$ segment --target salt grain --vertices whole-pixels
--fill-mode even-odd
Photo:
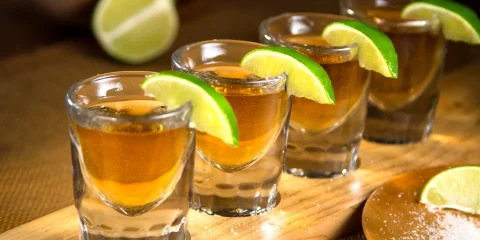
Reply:
[[[466,239],[464,240],[470,239],[474,240],[475,239],[480,239],[480,226],[477,224],[475,224],[473,217],[469,216],[451,213],[447,212],[440,221],[441,221],[441,226],[444,226],[444,230],[439,232],[441,235],[442,239],[447,240]]]
[[[435,214],[433,221],[425,222],[425,213],[421,214],[410,212],[413,215],[417,215],[415,224],[417,229],[412,230],[409,237],[413,237],[416,239],[443,240],[476,240],[480,239],[480,223],[471,216],[462,213],[458,213],[450,210],[439,211],[438,209],[428,208],[428,211]]]

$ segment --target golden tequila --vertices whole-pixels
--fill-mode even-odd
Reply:
[[[205,158],[224,169],[235,169],[243,167],[262,157],[269,149],[276,139],[280,128],[284,121],[285,116],[284,112],[288,101],[288,96],[286,91],[269,92],[265,93],[265,89],[254,88],[245,86],[222,84],[213,87],[227,98],[233,109],[237,118],[240,139],[238,147],[229,146],[219,139],[203,133],[197,133],[197,147]],[[247,82],[250,77],[254,77],[253,74],[242,68],[235,63],[220,62],[200,65],[194,69],[201,72],[210,72],[220,77],[243,80]]]
[[[91,239],[186,239],[186,218],[191,200],[191,196],[195,142],[194,131],[188,127],[192,108],[188,104],[168,112],[164,105],[147,94],[140,86],[147,76],[154,72],[115,72],[98,75],[73,85],[67,93],[67,108],[70,121],[69,125],[73,168],[73,182],[75,206],[78,210],[80,227],[80,239],[86,240]]]
[[[360,67],[356,59],[345,59],[350,56],[343,56],[327,54],[319,52],[313,52],[299,50],[320,64],[328,74],[332,82],[336,102],[334,105],[324,104],[320,104],[308,99],[304,98],[293,97],[293,102],[291,116],[291,122],[298,127],[310,132],[320,132],[330,130],[342,124],[348,114],[360,100],[366,89],[368,80],[367,76],[368,72],[364,69]],[[315,34],[306,34],[304,35],[286,35],[281,37],[285,41],[300,44],[305,44],[313,46],[330,46],[322,37]]]
[[[306,34],[283,34],[280,39],[290,44],[295,49],[306,55],[321,65],[329,75],[333,86],[336,102],[335,104],[320,104],[308,99],[293,97],[286,166],[286,171],[294,175],[308,177],[328,177],[345,174],[357,168],[357,151],[363,130],[366,111],[366,98],[369,82],[369,72],[359,66],[356,56],[350,54],[358,49],[346,47],[347,51],[337,52],[318,34],[308,33]],[[314,17],[321,18],[325,15],[320,15]]]
[[[381,8],[373,8],[365,11],[369,21],[375,23],[379,29],[385,32],[392,40],[398,56],[399,70],[397,79],[386,78],[377,73],[372,73],[372,79],[369,97],[369,108],[364,137],[368,140],[391,143],[404,143],[420,141],[426,139],[430,132],[433,124],[434,115],[439,95],[439,78],[442,72],[446,41],[438,23],[433,19],[423,21],[423,25],[416,26],[412,21],[401,19],[399,9]]]
[[[86,127],[73,122],[72,124],[81,145],[83,161],[88,179],[99,193],[114,204],[127,208],[141,207],[155,201],[167,192],[176,175],[178,167],[182,165],[181,160],[184,153],[184,146],[190,130],[186,126],[169,130],[164,129],[161,124],[128,122],[120,125],[104,125],[99,129]],[[107,111],[127,116],[144,116],[161,107],[163,103],[153,100],[134,100],[114,102],[110,101],[91,105],[90,108],[102,111]]]
[[[172,65],[174,70],[195,74],[226,97],[233,109],[237,120],[239,131],[239,147],[232,147],[215,138],[197,131],[197,154],[195,158],[194,183],[191,208],[208,214],[235,217],[256,215],[269,211],[277,205],[279,181],[284,163],[288,122],[288,116],[291,106],[291,102],[286,90],[286,76],[278,76],[267,79],[262,79],[252,74],[239,66],[241,59],[249,52],[264,45],[258,43],[234,40],[209,40],[188,45],[176,50],[172,57]]]
[[[399,64],[398,75],[398,79],[388,78],[376,72],[372,73],[370,92],[370,98],[374,105],[378,106],[386,111],[394,111],[402,108],[418,99],[426,90],[437,76],[438,69],[442,67],[439,63],[439,58],[443,55],[445,40],[439,29],[433,28],[427,28],[420,30],[397,29],[380,23],[382,21],[401,21],[400,15],[400,11],[384,9],[373,9],[367,11],[368,16],[374,19],[375,22],[379,22],[378,27],[387,34],[392,41],[397,52]]]

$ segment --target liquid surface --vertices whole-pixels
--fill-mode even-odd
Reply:
[[[376,9],[369,9],[366,11],[368,16],[378,21],[384,20],[393,21],[405,21],[405,20],[401,18],[401,14],[399,10],[391,9],[387,8],[383,9],[378,8]]]
[[[441,31],[436,30],[431,27],[420,28],[394,27],[389,23],[397,21],[405,21],[400,18],[400,12],[393,10],[371,9],[366,12],[377,24],[380,29],[386,33],[393,43],[397,53],[399,66],[397,79],[387,78],[377,73],[373,72],[370,90],[370,101],[378,107],[387,111],[393,111],[403,107],[419,98],[436,78],[438,78],[443,63],[445,40]]]
[[[155,201],[165,193],[171,186],[177,173],[181,168],[181,160],[190,131],[186,126],[170,130],[165,130],[162,125],[130,122],[119,125],[106,125],[98,129],[88,128],[73,122],[73,128],[77,135],[81,149],[85,169],[91,184],[112,203],[125,207],[135,207],[142,206]],[[132,101],[109,102],[91,106],[91,108],[125,116],[137,116],[146,115],[161,106],[160,102],[152,100],[130,100]]]
[[[224,169],[233,169],[240,168],[250,163],[263,155],[274,141],[283,123],[287,109],[288,97],[286,91],[282,90],[275,92],[266,92],[260,88],[252,88],[244,85],[240,86],[228,85],[214,85],[215,89],[224,95],[231,105],[236,115],[239,131],[239,146],[235,148],[228,145],[216,138],[201,132],[197,132],[197,148],[210,160]],[[247,80],[253,74],[233,63],[216,63],[198,66],[195,70],[200,71],[210,71],[224,78],[231,78]]]
[[[291,116],[291,121],[295,126],[306,130],[319,132],[328,130],[341,124],[344,119],[365,93],[368,80],[368,72],[364,69],[360,67],[356,59],[352,61],[346,60],[344,56],[335,55],[324,52],[311,52],[303,51],[303,53],[320,64],[327,72],[332,82],[336,103],[336,105],[320,104],[308,99],[304,98],[293,97],[293,102]],[[306,44],[316,46],[328,46],[328,43],[319,36],[315,35],[286,35],[281,37],[285,41],[301,44]]]
[[[301,44],[305,44],[313,46],[330,46],[330,44],[318,34],[303,34],[301,35],[286,35],[282,36],[282,40],[293,43]]]

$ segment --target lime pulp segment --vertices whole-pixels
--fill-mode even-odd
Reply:
[[[223,140],[224,142],[233,146],[238,146],[239,140],[239,135],[236,117],[232,108],[227,99],[208,84],[196,77],[188,74],[172,71],[164,71],[148,77],[142,85],[143,89],[165,104],[168,109],[175,109],[190,101],[193,108],[190,124],[191,127]]]
[[[440,19],[446,39],[454,41],[461,41],[472,44],[480,44],[480,20],[476,12],[464,5],[454,1],[444,0],[418,0],[406,5],[401,14],[402,18],[413,19],[430,19],[436,16]]]
[[[387,35],[376,28],[366,23],[355,20],[339,20],[328,25],[324,29],[322,36],[324,39],[334,46],[344,46],[354,44],[358,44],[359,50],[359,62],[360,66],[366,69],[375,71],[389,78],[398,78],[398,58],[393,44]]]
[[[333,88],[329,77],[325,70],[318,63],[297,51],[289,48],[276,46],[266,46],[254,50],[246,54],[239,65],[259,76],[264,78],[277,76],[284,73],[288,76],[287,87],[288,94],[298,97],[304,97],[323,104],[334,104],[335,100]]]
[[[446,170],[436,175],[425,185],[421,195],[420,202],[426,204],[441,208],[450,208],[474,214],[480,214],[480,167],[476,166],[466,166],[462,167],[457,167]]]
[[[93,14],[93,20],[92,25],[95,36],[102,47],[107,53],[116,59],[127,63],[136,64],[148,61],[162,54],[170,48],[176,38],[179,22],[174,0],[100,0],[97,4]]]

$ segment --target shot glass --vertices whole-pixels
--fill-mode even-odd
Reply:
[[[78,211],[80,226],[80,239],[154,239],[171,240],[190,239],[186,227],[186,219],[190,204],[193,173],[193,163],[195,144],[195,131],[188,127],[191,114],[191,104],[186,104],[176,109],[167,109],[139,86],[151,72],[114,72],[95,76],[75,84],[69,89],[66,98],[68,114],[70,122],[69,126],[71,143],[75,205]]]
[[[430,19],[420,20],[405,20],[400,17],[401,9],[411,1],[407,0],[386,0],[382,1],[368,0],[340,0],[342,14],[373,24],[388,35],[392,41],[398,55],[399,66],[397,79],[386,78],[377,73],[372,73],[372,77],[369,96],[368,111],[364,136],[366,140],[383,143],[396,144],[418,142],[427,139],[433,126],[435,112],[439,96],[439,78],[442,74],[446,49],[446,43],[438,19],[434,17]]]
[[[173,54],[172,61],[173,69],[179,71],[195,75],[211,85],[219,92],[225,96],[231,105],[236,115],[239,129],[239,147],[229,146],[218,139],[200,132],[197,133],[197,155],[195,159],[193,195],[193,202],[191,207],[197,211],[224,216],[250,216],[269,211],[277,205],[278,185],[281,174],[285,156],[288,119],[291,104],[290,99],[286,91],[286,76],[282,74],[275,77],[264,79],[257,77],[239,66],[239,62],[245,54],[264,45],[256,43],[232,40],[213,40],[190,44],[179,49]]]
[[[305,98],[293,97],[287,155],[285,171],[296,176],[317,178],[341,176],[355,170],[358,165],[358,150],[364,128],[369,80],[370,73],[359,66],[357,59],[358,45],[354,44],[345,46],[331,46],[321,38],[322,31],[328,24],[346,17],[316,13],[287,13],[264,20],[260,27],[260,39],[262,43],[287,47],[291,48],[303,53],[320,64],[327,72],[332,82],[336,101],[335,105],[320,104]]]

